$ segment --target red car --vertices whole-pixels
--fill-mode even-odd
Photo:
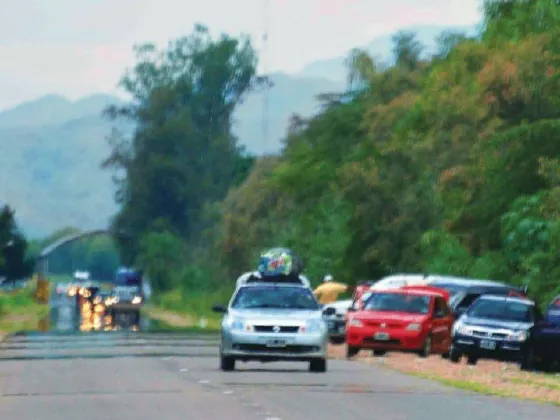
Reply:
[[[451,333],[454,317],[448,303],[449,293],[444,290],[427,286],[411,286],[398,289],[372,291],[361,309],[351,308],[347,314],[346,334],[347,354],[348,358],[355,356],[362,349],[368,349],[373,351],[374,355],[382,355],[389,351],[414,352],[423,357],[427,357],[431,354],[443,354],[447,352],[451,342]]]

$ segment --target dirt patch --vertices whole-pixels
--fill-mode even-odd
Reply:
[[[473,366],[466,365],[466,363],[454,364],[435,355],[425,359],[409,354],[389,353],[383,357],[373,357],[370,352],[363,350],[355,359],[361,362],[395,370],[437,380],[449,385],[478,392],[540,401],[560,405],[560,375],[526,372],[521,371],[516,364],[484,360],[479,361],[477,365]],[[346,345],[338,345],[329,347],[329,356],[336,359],[345,359]]]

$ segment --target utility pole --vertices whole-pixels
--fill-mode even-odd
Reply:
[[[269,22],[270,0],[264,0],[264,25],[262,41],[263,41],[261,52],[262,68],[263,76],[268,78],[268,42]],[[264,155],[267,150],[269,133],[269,93],[270,87],[268,79],[265,84],[263,95],[262,138],[262,149]]]

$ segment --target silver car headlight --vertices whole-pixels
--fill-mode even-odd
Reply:
[[[517,341],[525,341],[528,337],[528,332],[524,330],[520,330],[522,331],[516,331],[509,334],[507,338],[508,340]]]
[[[299,331],[303,333],[315,333],[320,332],[325,329],[325,323],[321,320],[308,320],[304,326],[301,326]]]
[[[462,324],[456,324],[455,328],[453,330],[453,335],[458,334],[469,336],[473,336],[473,330],[470,326]]]
[[[249,332],[254,330],[252,326],[246,323],[242,320],[238,318],[231,317],[226,319],[226,325],[230,330],[235,331],[249,331]]]
[[[132,300],[132,304],[140,304],[142,302],[142,298],[139,296],[135,296]]]

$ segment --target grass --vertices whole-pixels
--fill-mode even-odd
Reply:
[[[205,320],[207,329],[218,330],[221,322],[222,315],[212,312],[212,305],[217,304],[222,304],[227,305],[233,291],[229,288],[225,288],[204,292],[182,292],[178,290],[174,290],[155,297],[152,304],[146,308],[149,317],[177,327],[184,327],[188,326],[193,327],[199,325],[201,320]]]
[[[38,303],[35,298],[35,283],[30,281],[29,285],[22,289],[10,292],[0,292],[0,335],[3,333],[10,333],[23,330],[34,330],[41,329],[41,321],[49,314],[49,306],[47,305]]]
[[[560,407],[560,401],[556,400],[549,400],[542,398],[524,397],[513,389],[507,391],[504,389],[495,388],[479,382],[460,379],[451,379],[442,377],[437,375],[418,372],[406,372],[418,377],[436,381],[444,385],[480,394],[492,396],[497,396],[507,398],[521,398],[555,405]],[[550,389],[560,389],[560,387],[554,387],[553,384],[547,384],[537,383],[530,381],[535,385],[549,388]],[[510,382],[522,385],[526,385],[528,381],[513,379],[509,379]]]

